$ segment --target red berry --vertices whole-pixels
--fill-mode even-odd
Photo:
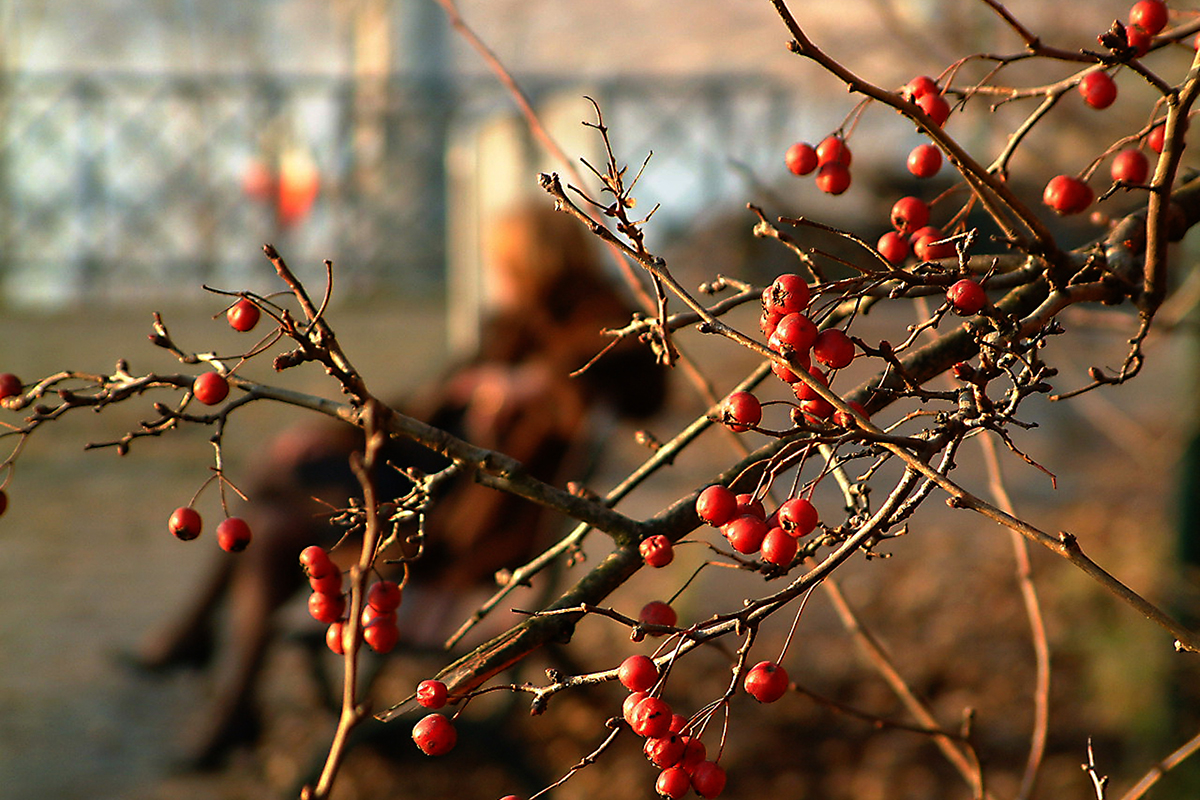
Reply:
[[[659,738],[669,734],[669,727],[673,713],[669,704],[665,701],[658,697],[648,696],[636,705],[631,714],[630,726],[635,733],[645,738]]]
[[[922,144],[915,147],[910,153],[907,160],[907,166],[910,173],[919,178],[930,178],[940,170],[943,158],[940,150],[932,144]]]
[[[777,514],[781,527],[791,535],[798,538],[806,535],[816,528],[819,521],[819,515],[814,505],[805,498],[796,497],[785,501],[779,507]]]
[[[736,495],[728,488],[720,484],[707,487],[697,496],[696,507],[697,515],[704,521],[715,527],[720,527],[733,518],[737,510],[737,502]]]
[[[1043,195],[1043,202],[1061,215],[1070,215],[1082,212],[1092,203],[1094,195],[1090,187],[1085,183],[1077,178],[1066,175],[1058,175],[1051,179],[1046,186]]]
[[[914,101],[928,94],[933,94],[940,93],[936,81],[928,76],[918,76],[910,81],[903,89],[902,93],[910,99]]]
[[[970,278],[963,278],[951,286],[946,293],[946,298],[950,303],[956,313],[963,316],[975,315],[987,305],[987,296],[980,284]]]
[[[824,165],[819,169],[816,179],[816,185],[822,192],[833,195],[840,195],[848,189],[851,183],[851,176],[848,168],[842,162],[832,162]]]
[[[832,163],[838,163],[848,168],[851,164],[852,154],[844,139],[836,135],[830,135],[821,141],[816,148],[816,152],[819,167]]]
[[[760,422],[762,417],[761,405],[756,397],[750,392],[740,391],[731,394],[727,397],[722,405],[722,420],[730,430],[737,432],[744,432]]]
[[[834,412],[834,406],[825,399],[819,397],[802,400],[798,403],[801,412],[807,417],[819,420],[824,420],[831,416]]]
[[[383,654],[391,651],[399,641],[399,631],[394,619],[388,620],[382,617],[363,629],[363,639],[375,652]]]
[[[1168,10],[1165,2],[1161,0],[1140,0],[1131,7],[1129,14],[1130,25],[1135,26],[1151,36],[1160,32],[1168,23]]]
[[[1115,100],[1117,95],[1117,85],[1108,73],[1101,71],[1087,73],[1078,85],[1078,90],[1088,105],[1096,110],[1108,108]]]
[[[189,541],[194,539],[201,533],[202,523],[200,514],[191,507],[181,507],[173,511],[169,518],[168,527],[172,534],[182,541]]]
[[[309,578],[321,577],[337,570],[336,566],[324,549],[316,545],[305,547],[299,556],[299,560]]]
[[[363,629],[376,625],[396,625],[397,615],[396,611],[383,612],[376,609],[369,605],[363,607],[360,619]]]
[[[1149,51],[1152,41],[1153,36],[1138,26],[1130,25],[1125,28],[1126,40],[1127,46],[1132,50],[1135,57],[1140,57],[1144,55]]]
[[[660,534],[651,536],[641,542],[639,546],[639,551],[645,563],[652,568],[659,568],[667,566],[673,559],[673,545],[666,536]]]
[[[427,679],[420,682],[417,687],[416,696],[418,704],[425,708],[432,709],[438,709],[444,707],[448,699],[448,689],[444,682],[434,679]]]
[[[809,144],[802,142],[797,142],[789,147],[785,154],[785,162],[789,170],[794,174],[800,176],[809,175],[818,165],[818,157],[815,149]]]
[[[691,787],[691,777],[687,771],[680,767],[671,767],[660,772],[655,785],[655,790],[660,796],[669,800],[678,800],[686,796]]]
[[[818,330],[815,324],[805,315],[801,313],[792,313],[784,317],[779,321],[773,337],[779,342],[799,352],[806,352],[811,348],[818,334]]]
[[[793,384],[793,392],[797,399],[801,401],[819,398],[817,392],[804,382],[799,381]],[[818,367],[813,367],[808,370],[809,375],[817,382],[826,387],[828,386],[828,379],[823,371]]]
[[[722,534],[736,551],[743,554],[752,554],[759,551],[767,531],[766,523],[762,518],[748,514],[737,517],[726,524],[722,529]]]
[[[747,693],[762,703],[772,703],[778,700],[787,692],[790,682],[787,674],[782,666],[771,661],[762,661],[749,670],[744,679],[744,687]]]
[[[892,265],[900,264],[907,258],[909,251],[909,245],[906,237],[895,231],[889,231],[881,236],[877,243],[876,248],[881,256]]]
[[[1162,154],[1165,144],[1165,124],[1160,124],[1151,129],[1147,136],[1146,141],[1151,150],[1158,154]]]
[[[710,800],[720,795],[726,785],[726,774],[724,769],[714,762],[710,761],[704,761],[696,765],[692,772],[692,786],[699,795]]]
[[[397,583],[387,580],[380,580],[371,585],[367,593],[367,602],[370,607],[385,613],[395,611],[402,602],[402,590]]]
[[[0,374],[0,400],[21,394],[23,389],[23,385],[19,378],[14,374],[10,373]]]
[[[413,729],[412,737],[417,746],[428,756],[439,756],[449,752],[457,742],[457,733],[452,722],[441,714],[434,713],[427,716],[417,722]]]
[[[737,508],[734,517],[745,515],[751,515],[759,518],[765,520],[766,516],[765,508],[763,502],[751,493],[736,494]]]
[[[229,385],[225,377],[216,372],[207,372],[197,376],[193,384],[193,393],[197,400],[206,405],[215,405],[223,401],[229,393]]]
[[[654,686],[659,676],[659,671],[653,660],[647,656],[639,654],[630,656],[623,661],[618,669],[618,678],[621,683],[632,692],[645,692]]]
[[[680,765],[690,771],[706,759],[706,748],[701,739],[691,736],[685,736],[685,750]]]
[[[927,226],[914,233],[911,239],[914,255],[921,261],[936,261],[955,257],[957,253],[953,242],[943,241],[945,237],[941,231],[934,227]]]
[[[910,235],[929,224],[930,210],[928,205],[921,199],[911,196],[907,196],[896,201],[890,210],[890,218],[895,230],[902,234]]]
[[[674,627],[677,622],[677,614],[670,605],[662,601],[651,601],[644,606],[639,614],[639,621],[652,625],[668,627]]]
[[[622,713],[623,719],[632,726],[632,721],[633,711],[641,701],[648,697],[648,693],[643,691],[635,691],[628,695],[623,702]]]
[[[345,643],[344,638],[345,628],[340,620],[329,625],[326,631],[326,643],[328,648],[334,653],[338,655],[345,655]]]
[[[813,358],[830,369],[842,369],[851,363],[855,354],[855,345],[845,332],[836,328],[831,328],[820,332],[817,337],[812,349]]]
[[[1111,174],[1114,181],[1122,181],[1126,183],[1140,185],[1145,183],[1149,176],[1149,162],[1147,158],[1141,151],[1134,149],[1127,149],[1119,152],[1114,156],[1111,166]]]
[[[245,550],[251,540],[251,530],[249,525],[242,519],[238,517],[228,517],[218,524],[216,531],[216,535],[219,546],[227,552],[239,552]]]
[[[309,614],[320,623],[331,624],[341,619],[345,610],[345,594],[327,594],[315,592],[310,595],[308,602]]]
[[[254,328],[260,318],[261,314],[259,307],[247,298],[243,297],[230,307],[226,313],[228,323],[234,329],[240,332],[247,332]]]
[[[309,584],[312,591],[327,594],[338,594],[342,592],[343,576],[339,571],[335,570],[317,577],[309,576]]]
[[[932,120],[939,127],[945,124],[949,116],[951,109],[949,104],[941,93],[927,93],[916,99],[916,103]]]
[[[8,506],[8,495],[4,490],[0,490],[0,517],[4,514]]]
[[[660,768],[667,768],[675,766],[682,759],[686,745],[682,735],[669,731],[661,737],[647,739],[643,747],[643,752],[651,763]]]
[[[834,423],[843,428],[852,429],[856,427],[857,423],[853,416],[845,411],[838,410],[834,412],[833,419]],[[861,416],[865,418],[869,417],[864,406],[856,401],[850,401],[849,406]]]
[[[761,556],[764,561],[779,566],[786,566],[791,564],[799,548],[798,540],[781,527],[773,527],[766,533],[761,546]]]
[[[800,275],[785,273],[776,277],[772,283],[764,292],[764,297],[767,302],[766,310],[776,313],[782,317],[792,313],[800,313],[807,309],[811,298],[811,290],[807,283]]]

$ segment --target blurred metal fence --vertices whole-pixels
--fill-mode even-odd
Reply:
[[[445,275],[447,216],[464,197],[445,172],[448,142],[468,140],[497,116],[514,116],[512,98],[487,78],[436,84],[393,78],[372,95],[348,78],[256,76],[152,76],[137,74],[10,74],[0,79],[0,290],[15,302],[66,302],[146,293],[167,296],[202,282],[230,287],[267,285],[260,245],[269,241],[310,274],[319,274],[322,259],[333,259],[351,291],[429,290],[440,286]],[[800,105],[790,88],[756,78],[720,77],[631,82],[536,79],[523,82],[536,103],[566,97],[572,138],[593,115],[584,93],[600,101],[621,157],[636,166],[651,149],[655,154],[638,192],[646,210],[661,201],[659,231],[679,231],[703,209],[746,196],[747,185],[779,172],[780,155],[791,139],[837,123],[799,119]],[[297,157],[314,167],[320,183],[315,200],[300,220],[279,214],[277,190],[267,199],[264,183],[284,160]]]

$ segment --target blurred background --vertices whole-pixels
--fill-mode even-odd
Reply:
[[[0,0],[0,368],[29,380],[64,368],[106,372],[122,356],[138,371],[179,367],[144,343],[152,310],[161,311],[184,347],[232,352],[246,344],[212,318],[224,304],[201,288],[278,290],[260,246],[271,241],[314,290],[323,280],[323,259],[335,263],[334,329],[378,392],[404,393],[471,346],[488,299],[482,233],[491,218],[536,192],[538,171],[563,171],[531,137],[509,94],[432,0],[96,0]],[[122,655],[191,590],[207,556],[166,536],[165,518],[204,481],[212,454],[204,430],[137,444],[128,459],[82,447],[131,430],[150,410],[128,407],[52,425],[31,441],[16,471],[0,532],[7,553],[0,568],[0,795],[13,798],[286,797],[328,739],[331,721],[302,647],[283,647],[273,657],[266,743],[215,775],[179,772],[176,748],[208,686],[193,672],[150,680],[121,667]],[[834,201],[784,172],[782,152],[798,138],[815,143],[841,124],[854,105],[841,86],[785,51],[786,34],[767,2],[526,0],[462,0],[462,15],[514,75],[567,155],[604,167],[590,96],[601,106],[619,160],[635,169],[654,152],[635,192],[639,211],[659,207],[647,239],[688,286],[722,273],[760,282],[790,266],[784,251],[752,238],[748,200],[774,214],[807,215],[877,237],[895,198],[913,191],[902,160],[919,137],[895,115],[872,109],[853,137],[855,186]],[[936,509],[892,560],[847,565],[847,593],[878,626],[917,688],[931,698],[949,729],[974,707],[1001,795],[1018,782],[1028,729],[1032,664],[1006,536]],[[1046,427],[1020,444],[1060,478],[1057,492],[1031,467],[1011,466],[1018,508],[1047,530],[1072,529],[1096,559],[1156,601],[1176,598],[1178,470],[1191,429],[1194,351],[1186,341],[1156,339],[1145,375],[1131,385],[1062,407],[1033,404]],[[1162,637],[1047,555],[1038,553],[1055,651],[1054,737],[1040,798],[1091,797],[1078,767],[1092,735],[1109,770],[1129,780],[1191,735],[1193,667],[1179,666]],[[872,727],[811,702],[736,735],[728,753],[731,797],[895,798],[968,796],[925,738]],[[793,4],[813,38],[857,72],[888,87],[942,69],[967,52],[1017,52],[1020,43],[983,4],[924,0],[848,0]],[[462,769],[416,761],[405,728],[389,743],[357,754],[339,796],[503,796],[522,769],[468,761],[479,785],[461,786]],[[1031,138],[1013,166],[1034,199],[1050,170],[1074,172],[1111,140],[1145,124],[1147,88],[1127,79],[1112,114],[1073,109]],[[792,676],[822,694],[896,718],[904,715],[848,643],[830,608],[814,601]],[[559,716],[503,726],[553,779],[588,751],[620,696],[603,693],[561,703]],[[1091,46],[1127,2],[1010,3],[1023,22],[1068,49]],[[554,796],[652,796],[653,774],[632,749],[583,772]],[[1060,354],[1064,389],[1083,383],[1087,365],[1120,363],[1129,319],[1104,316]],[[729,444],[702,446],[626,509],[648,516],[712,475]],[[965,145],[994,154],[1028,105],[953,120]],[[235,467],[295,412],[247,408],[244,442],[228,454]],[[722,393],[754,364],[732,348],[715,347],[701,359]],[[268,374],[256,377],[322,395],[337,391],[320,374]],[[726,668],[715,657],[691,688],[698,704],[719,694]],[[657,430],[666,438],[704,406],[682,392]],[[630,645],[600,624],[583,631],[593,656]],[[606,490],[640,454],[618,445],[596,488]],[[665,591],[640,575],[615,602],[635,603]],[[1194,784],[1166,782],[1155,798],[1195,796]],[[1061,229],[1067,244],[1095,235],[1082,224]],[[436,666],[428,660],[402,673],[403,682]],[[1033,83],[1069,75],[1023,73]]]

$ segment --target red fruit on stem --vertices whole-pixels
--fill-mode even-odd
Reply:
[[[195,539],[202,531],[202,522],[200,514],[191,507],[180,507],[173,511],[169,518],[168,527],[172,534],[177,538],[183,541],[189,541]]]
[[[345,594],[326,594],[318,592],[313,592],[308,599],[308,607],[310,615],[319,622],[331,624],[340,620],[345,612]]]
[[[804,142],[797,142],[789,147],[785,153],[785,163],[790,172],[798,176],[808,175],[819,166],[817,152],[812,146]]]
[[[642,541],[639,546],[639,551],[645,563],[652,568],[663,568],[673,561],[673,545],[665,535],[654,535]]]
[[[675,766],[682,759],[686,746],[683,736],[669,731],[661,737],[647,739],[642,750],[649,761],[659,768],[667,768]]]
[[[915,147],[910,153],[907,160],[907,167],[911,174],[919,178],[930,178],[940,170],[943,159],[941,151],[935,146],[931,144],[922,144]]]
[[[817,188],[825,193],[833,195],[840,195],[848,189],[851,183],[851,176],[848,168],[840,162],[832,162],[822,166],[819,170],[816,179]]]
[[[935,80],[928,76],[918,76],[910,81],[903,89],[902,93],[911,100],[914,101],[926,95],[939,93],[939,89]]]
[[[1101,110],[1109,107],[1115,101],[1117,94],[1117,85],[1108,73],[1101,71],[1094,71],[1085,75],[1078,85],[1078,90],[1083,97],[1086,104],[1095,109]]]
[[[737,504],[737,510],[733,516],[736,517],[748,514],[765,520],[766,514],[763,502],[750,493],[736,494]]]
[[[909,245],[906,237],[895,231],[889,231],[881,236],[877,243],[876,248],[880,255],[889,263],[894,265],[902,263],[907,257],[909,252]]]
[[[439,709],[445,706],[448,699],[448,689],[444,682],[434,679],[426,679],[419,683],[416,690],[416,697],[418,704],[427,709]]]
[[[798,404],[801,412],[806,416],[814,419],[821,420],[829,418],[835,410],[833,405],[826,400],[818,397],[799,401]]]
[[[340,572],[335,570],[318,577],[309,577],[309,584],[312,591],[327,594],[338,594],[342,592],[343,577]]]
[[[777,325],[774,336],[778,341],[799,352],[806,352],[811,348],[817,337],[818,333],[817,326],[803,313],[792,313],[782,318]]]
[[[690,771],[706,759],[706,748],[701,739],[691,736],[685,736],[685,750],[680,765]]]
[[[835,327],[821,331],[818,335],[812,349],[813,358],[830,369],[842,369],[851,363],[855,355],[855,345],[845,332]]]
[[[382,654],[390,652],[398,642],[400,636],[398,628],[394,620],[386,622],[381,619],[363,629],[363,640],[376,652]]]
[[[839,426],[844,428],[851,429],[857,427],[857,423],[853,416],[845,411],[837,410],[833,416],[833,422]],[[865,418],[869,417],[864,406],[856,401],[850,401],[849,406],[861,416]]]
[[[300,554],[299,560],[308,578],[320,577],[333,572],[337,572],[337,568],[324,549],[316,545],[307,546]]]
[[[219,546],[227,552],[241,552],[249,545],[252,537],[250,526],[242,519],[238,517],[228,517],[218,524],[216,531],[216,535]]]
[[[1165,124],[1160,124],[1156,126],[1147,134],[1146,141],[1151,150],[1158,154],[1162,154],[1165,144]]]
[[[1141,151],[1134,149],[1127,149],[1119,152],[1115,155],[1111,164],[1111,175],[1114,181],[1122,181],[1126,183],[1140,185],[1145,183],[1149,176],[1149,162],[1147,158]]]
[[[830,135],[821,141],[816,148],[816,152],[819,167],[834,163],[838,163],[848,168],[851,164],[852,154],[844,139],[836,135]]]
[[[655,785],[655,790],[660,796],[669,800],[679,800],[685,796],[691,788],[691,777],[687,771],[680,767],[673,766],[660,772]]]
[[[798,400],[802,401],[811,399],[815,399],[819,397],[816,391],[807,384],[802,382],[793,383],[793,392]],[[817,382],[824,386],[828,387],[828,379],[824,372],[818,367],[813,366],[808,370],[808,374]]]
[[[1061,215],[1070,215],[1082,212],[1093,202],[1094,195],[1090,187],[1085,183],[1077,178],[1066,175],[1058,175],[1051,179],[1046,186],[1043,195],[1043,202],[1048,206]]]
[[[645,692],[652,688],[659,678],[659,671],[653,660],[647,656],[639,654],[630,656],[624,660],[618,668],[618,679],[624,686],[632,692]]]
[[[696,502],[696,511],[700,519],[716,527],[720,527],[733,518],[737,510],[737,502],[736,495],[728,488],[720,484],[707,487],[699,495]]]
[[[761,405],[756,397],[750,392],[738,391],[729,395],[722,404],[722,420],[729,429],[735,432],[744,432],[760,422],[762,417]]]
[[[226,313],[228,323],[235,330],[242,332],[247,332],[253,329],[260,319],[261,313],[260,308],[247,298],[243,297],[230,307]]]
[[[929,224],[930,216],[930,208],[922,199],[908,195],[896,201],[890,210],[890,219],[895,229],[901,234],[910,235]]]
[[[665,602],[656,600],[646,604],[639,613],[638,621],[653,625],[668,627],[674,627],[677,622],[677,615],[673,608]]]
[[[627,696],[623,702],[622,713],[623,719],[632,726],[632,719],[633,711],[641,701],[648,697],[648,693],[643,691],[636,691]]]
[[[943,126],[949,117],[951,109],[949,104],[941,93],[930,93],[921,96],[915,101],[937,126]]]
[[[1168,24],[1169,14],[1166,3],[1161,0],[1140,0],[1131,7],[1129,14],[1129,23],[1152,36],[1160,32]]]
[[[216,372],[205,372],[195,378],[193,385],[193,393],[197,400],[206,405],[215,405],[221,402],[229,395],[229,385],[225,377]]]
[[[976,314],[986,306],[988,301],[984,289],[975,281],[969,278],[964,278],[951,285],[946,293],[946,298],[958,315],[967,316]]]
[[[799,547],[798,540],[781,527],[773,527],[768,531],[761,544],[761,556],[764,561],[779,566],[789,566],[794,559]]]
[[[819,515],[814,505],[805,498],[795,497],[785,501],[779,507],[777,514],[781,527],[793,537],[802,537],[812,532],[816,527],[819,521]]]
[[[9,373],[0,374],[0,400],[21,394],[23,389],[23,385],[21,381],[15,374]]]
[[[927,226],[914,233],[911,240],[914,254],[920,261],[936,261],[955,257],[957,253],[953,242],[943,241],[946,237],[939,229]]]
[[[378,625],[395,625],[397,620],[397,613],[394,611],[382,612],[368,605],[363,608],[360,619],[363,629]]]
[[[766,310],[776,313],[782,317],[792,313],[801,313],[807,308],[811,299],[811,290],[807,283],[801,276],[789,273],[778,275],[769,287],[764,291],[765,305]]]
[[[714,762],[710,761],[703,761],[695,766],[692,772],[692,785],[695,791],[702,797],[710,800],[719,796],[725,787],[726,781],[726,774],[724,769]]]
[[[371,607],[385,613],[395,611],[402,602],[402,591],[399,585],[393,581],[387,580],[380,580],[371,585],[367,593],[367,603]]]
[[[761,703],[773,703],[782,697],[787,691],[790,683],[787,673],[782,666],[771,661],[762,661],[757,664],[746,673],[743,684],[746,692]]]
[[[443,755],[453,749],[457,739],[457,733],[452,722],[441,714],[434,713],[427,716],[417,722],[413,729],[412,737],[417,746],[427,755],[432,756]]]
[[[645,738],[659,738],[669,734],[669,727],[673,713],[669,704],[665,701],[658,697],[648,696],[636,705],[631,714],[630,726],[635,733]]]
[[[722,534],[736,551],[743,554],[752,554],[759,551],[768,529],[766,523],[762,518],[748,514],[737,517],[726,524],[722,529]]]
[[[331,624],[327,627],[325,640],[328,648],[337,655],[345,655],[345,650],[344,634],[345,630],[344,625],[340,620]]]

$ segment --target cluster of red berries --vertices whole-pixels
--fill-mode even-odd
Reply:
[[[252,538],[252,532],[248,523],[240,517],[227,517],[217,526],[216,535],[219,547],[228,552],[241,552],[249,546]],[[175,537],[183,541],[190,541],[198,537],[202,530],[202,517],[191,505],[174,509],[168,520],[168,528]]]
[[[414,725],[412,736],[414,743],[428,756],[439,756],[448,753],[457,743],[457,732],[452,721],[440,713],[431,713],[423,718]],[[421,707],[435,711],[444,707],[448,700],[448,688],[441,680],[428,679],[420,682],[417,687],[416,700]]]
[[[815,184],[823,192],[833,195],[840,195],[849,188],[851,181],[850,167],[853,154],[842,136],[834,134],[825,138],[815,147],[805,142],[796,142],[785,153],[785,164],[792,173],[798,176],[805,176],[816,170]]]
[[[798,540],[815,530],[819,522],[819,514],[811,502],[805,498],[795,497],[785,500],[768,518],[762,503],[750,494],[736,494],[725,486],[717,484],[706,488],[697,496],[696,511],[700,519],[718,529],[736,551],[745,555],[759,554],[765,562],[779,566],[790,566],[799,548]]]
[[[932,261],[956,257],[956,249],[953,242],[948,241],[940,228],[930,225],[931,212],[928,204],[915,196],[905,196],[896,201],[891,209],[890,218],[894,229],[882,235],[875,246],[877,250],[890,264],[899,264],[905,261],[911,252],[919,261]]]
[[[618,679],[630,692],[623,704],[623,718],[633,732],[644,739],[643,751],[649,761],[660,770],[656,783],[656,790],[661,796],[672,799],[681,798],[691,789],[704,798],[716,798],[723,791],[726,780],[725,770],[714,761],[708,760],[705,746],[699,737],[690,735],[688,718],[674,713],[668,702],[650,693],[660,679],[658,667],[649,656],[633,655],[624,660],[617,670]]]
[[[328,625],[326,642],[331,651],[342,656],[346,649],[344,617],[347,609],[347,598],[342,589],[343,579],[342,573],[323,548],[312,544],[301,552],[300,561],[312,590],[308,603],[309,614],[316,620]],[[369,587],[361,618],[363,640],[376,652],[386,653],[392,650],[399,641],[399,632],[396,611],[402,600],[402,591],[399,585],[389,580],[379,580]]]

